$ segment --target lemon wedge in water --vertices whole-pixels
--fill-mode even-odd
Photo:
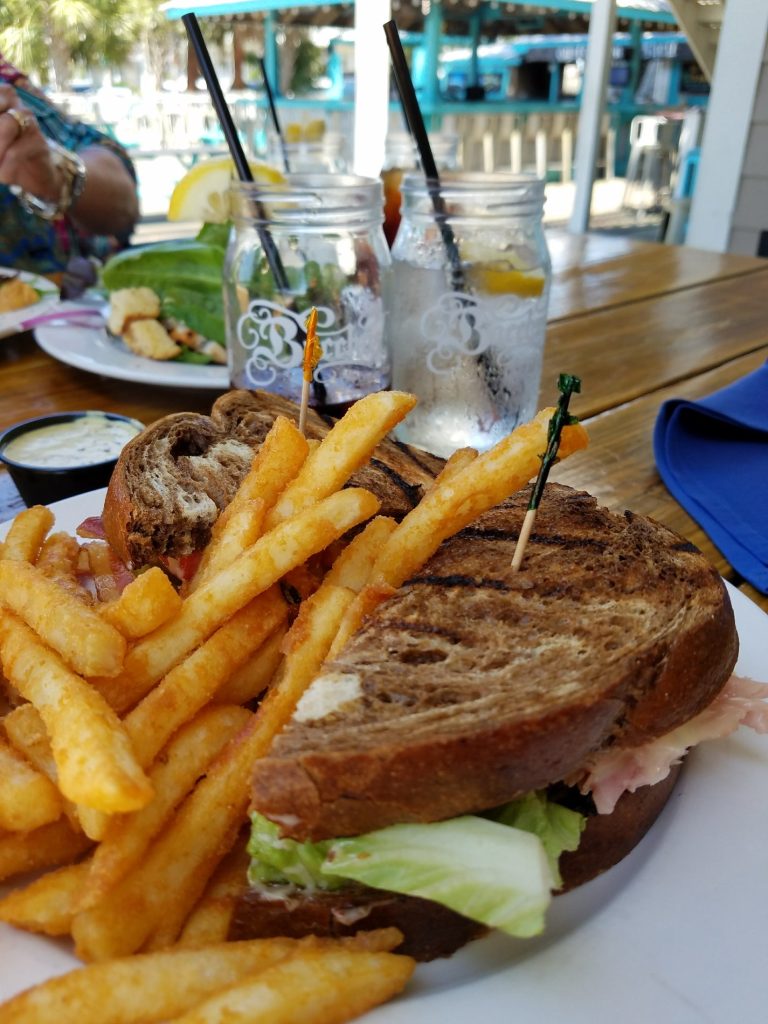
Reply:
[[[169,221],[202,221],[210,223],[221,223],[227,220],[230,214],[230,205],[228,191],[235,174],[234,164],[229,156],[198,162],[176,184],[170,199],[167,217]],[[261,162],[251,162],[250,166],[255,182],[270,184],[284,182],[284,175],[277,169]]]
[[[541,295],[544,289],[545,281],[543,274],[539,271],[528,272],[508,267],[507,265],[482,264],[470,267],[469,276],[471,281],[483,294],[492,295],[514,294],[523,297],[535,298]]]

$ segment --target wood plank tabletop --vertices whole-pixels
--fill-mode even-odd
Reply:
[[[585,314],[549,326],[544,361],[542,401],[549,405],[546,388],[551,388],[560,372],[578,373],[584,386],[575,407],[580,416],[590,416],[712,368],[740,356],[763,349],[768,345],[768,264],[765,270],[678,291]]]
[[[662,246],[644,246],[630,257],[623,256],[554,270],[549,303],[548,320],[552,322],[594,311],[610,308],[716,281],[747,277],[753,273],[765,275],[768,271],[765,260],[744,256],[730,256],[684,247]],[[762,283],[762,288],[768,286],[767,277]]]
[[[577,373],[583,380],[582,394],[574,397],[573,410],[586,421],[591,437],[591,449],[556,468],[553,478],[590,490],[603,504],[651,515],[696,543],[721,573],[768,611],[768,599],[741,581],[711,541],[666,490],[655,469],[651,442],[653,426],[661,403],[669,397],[698,398],[748,374],[768,358],[768,261],[637,241],[616,235],[579,235],[547,231],[555,272],[541,391],[541,406],[554,403],[559,372]],[[93,408],[132,415],[146,424],[175,411],[209,411],[216,391],[163,388],[115,380],[71,368],[48,357],[28,334],[0,341],[0,429],[27,418],[51,412]],[[0,470],[0,522],[16,513],[23,505],[6,472]]]

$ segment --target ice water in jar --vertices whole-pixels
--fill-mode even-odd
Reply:
[[[508,174],[443,174],[439,186],[427,185],[422,174],[406,174],[402,187],[402,220],[392,251],[392,274],[387,288],[388,328],[393,364],[393,387],[415,393],[420,402],[397,429],[398,438],[444,457],[465,445],[485,450],[537,412],[551,270],[542,224],[544,182],[533,177]]]
[[[382,230],[382,186],[379,180],[339,174],[295,174],[276,184],[237,183],[231,188],[232,225],[224,266],[224,304],[231,386],[272,391],[297,401],[301,398],[305,322],[312,307],[318,308],[317,331],[323,352],[310,388],[310,404],[336,413],[366,394],[390,385],[390,360],[385,336],[383,291],[391,257]]]

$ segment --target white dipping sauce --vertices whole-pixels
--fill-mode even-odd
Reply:
[[[136,424],[94,413],[46,426],[32,429],[12,439],[3,449],[3,456],[13,461],[30,467],[47,469],[94,465],[116,458],[124,445],[141,430]]]

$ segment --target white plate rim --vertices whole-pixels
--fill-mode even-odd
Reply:
[[[59,290],[55,283],[43,276],[27,271],[14,272],[12,268],[0,267],[0,283],[18,274],[21,279],[30,284],[37,290],[43,293],[40,299],[35,303],[20,309],[0,314],[0,339],[11,337],[23,330],[22,324],[45,311],[50,311],[59,301]]]
[[[757,813],[768,779],[768,739],[743,728],[726,740],[703,745],[693,753],[665,811],[649,834],[623,863],[575,892],[555,900],[546,936],[523,943],[496,935],[468,947],[449,960],[419,966],[404,996],[364,1016],[374,1024],[464,1024],[478,1016],[487,1024],[547,1024],[565,1019],[572,1024],[646,1024],[652,1020],[689,1024],[757,1024],[765,1019],[768,975],[764,968],[765,911],[768,906],[768,815]],[[0,925],[0,1001],[24,988],[79,965],[66,943],[35,936]],[[749,599],[728,584],[742,644],[737,671],[768,681],[768,617]],[[73,530],[82,519],[101,511],[104,489],[52,504],[57,529]]]
[[[109,335],[105,327],[86,327],[69,324],[47,325],[36,327],[34,332],[38,345],[51,357],[72,367],[104,377],[137,383],[177,388],[225,391],[230,387],[227,366],[196,364],[153,360],[131,353],[123,343]]]

